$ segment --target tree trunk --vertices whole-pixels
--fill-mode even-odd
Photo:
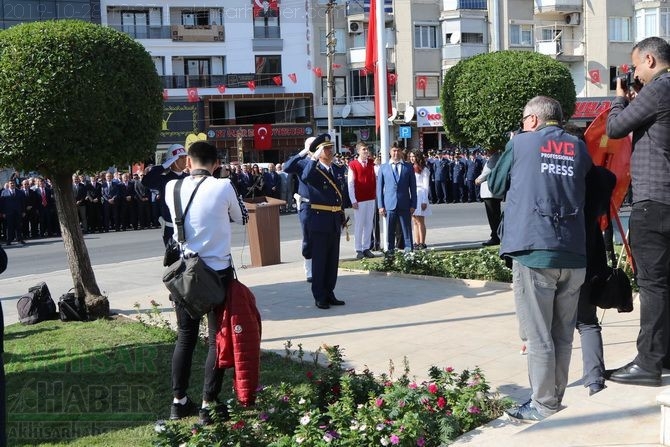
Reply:
[[[109,316],[109,302],[106,296],[101,296],[91,264],[88,252],[79,223],[78,212],[72,189],[72,179],[71,174],[58,173],[51,176],[54,193],[63,242],[65,246],[67,258],[74,285],[75,293],[77,298],[84,297],[88,315],[90,319],[104,318]]]

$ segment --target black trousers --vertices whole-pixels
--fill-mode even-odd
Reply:
[[[644,369],[653,372],[661,372],[664,363],[669,363],[668,349],[670,345],[670,314],[669,310],[670,294],[670,205],[652,201],[644,201],[633,204],[629,222],[630,232],[630,243],[636,267],[637,281],[640,291],[640,329],[637,340],[637,348],[638,352],[635,362]]]
[[[200,324],[200,319],[194,319],[187,313],[183,307],[177,304],[175,307],[177,320],[177,339],[172,360],[172,384],[174,397],[180,399],[186,396],[190,380],[193,356],[198,340],[198,335]],[[207,354],[205,366],[202,400],[211,402],[217,399],[222,387],[223,376],[225,370],[216,367],[216,335],[218,328],[218,323],[215,310],[206,314],[208,330]],[[234,269],[229,268],[218,272],[223,277],[226,288]]]
[[[495,240],[499,240],[499,237],[497,233],[501,220],[501,204],[502,200],[495,198],[484,198],[483,200],[487,217],[488,222],[491,230],[490,238]]]

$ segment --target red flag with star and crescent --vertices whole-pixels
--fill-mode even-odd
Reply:
[[[379,129],[382,119],[379,112],[380,108],[379,87],[381,81],[376,66],[378,62],[378,48],[376,32],[376,20],[377,0],[370,0],[368,32],[366,46],[365,64],[364,69],[366,71],[365,76],[370,72],[374,73],[374,94],[375,122],[376,128]],[[387,85],[387,110],[390,116],[392,108],[390,90]],[[386,66],[383,72],[386,73]],[[382,48],[383,52],[386,50]]]
[[[262,150],[272,149],[272,124],[254,124],[254,145],[255,149]]]

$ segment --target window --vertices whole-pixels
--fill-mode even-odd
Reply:
[[[149,16],[148,11],[123,11],[121,14],[122,31],[134,38],[141,39],[148,37]]]
[[[182,17],[182,25],[187,26],[207,26],[210,24],[209,17],[209,10],[202,10],[192,11],[184,10],[181,15]]]
[[[334,83],[333,104],[346,104],[346,88],[345,77],[338,77],[334,77]],[[325,105],[327,104],[327,78],[322,76],[321,81],[321,86],[322,104]]]
[[[510,45],[515,46],[533,46],[533,25],[510,25]]]
[[[275,38],[280,38],[280,20],[279,7],[276,1],[264,2],[262,8],[257,5],[261,2],[255,2],[253,8],[254,19],[253,23],[254,29],[254,38],[260,39]]]
[[[335,49],[335,54],[344,54],[346,51],[346,41],[344,29],[334,29]],[[320,54],[327,54],[327,43],[326,34],[325,30],[320,30]]]
[[[352,70],[350,73],[350,80],[349,84],[351,89],[351,97],[352,101],[363,101],[372,100],[374,97],[374,77],[372,73],[367,73],[362,70]]]
[[[610,17],[608,20],[608,37],[609,41],[614,42],[628,42],[632,41],[632,37],[631,20],[629,17]]]
[[[666,39],[670,36],[670,8],[664,7],[660,9],[659,36]]]
[[[256,79],[255,81],[257,86],[275,86],[276,84],[273,78],[276,76],[281,76],[282,71],[281,68],[281,56],[276,55],[255,56],[255,67]]]
[[[458,9],[474,9],[487,10],[487,0],[458,0]]]
[[[192,59],[186,58],[184,61],[184,70],[186,77],[186,87],[209,87],[210,85],[209,79],[210,71],[210,59]]]
[[[438,34],[437,26],[431,25],[415,25],[414,30],[414,48],[438,48],[437,38]]]
[[[415,78],[415,82],[416,98],[439,98],[439,85],[440,77],[431,75],[416,75]]]
[[[484,42],[483,37],[483,33],[462,33],[461,36],[461,43],[479,44],[483,44]]]

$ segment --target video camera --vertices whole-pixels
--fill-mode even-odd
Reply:
[[[638,91],[644,86],[634,74],[635,70],[632,66],[627,72],[623,73],[617,73],[617,76],[611,78],[610,83],[610,90],[616,90],[616,83],[617,79],[621,79],[621,85],[624,90],[628,90],[632,88]]]

